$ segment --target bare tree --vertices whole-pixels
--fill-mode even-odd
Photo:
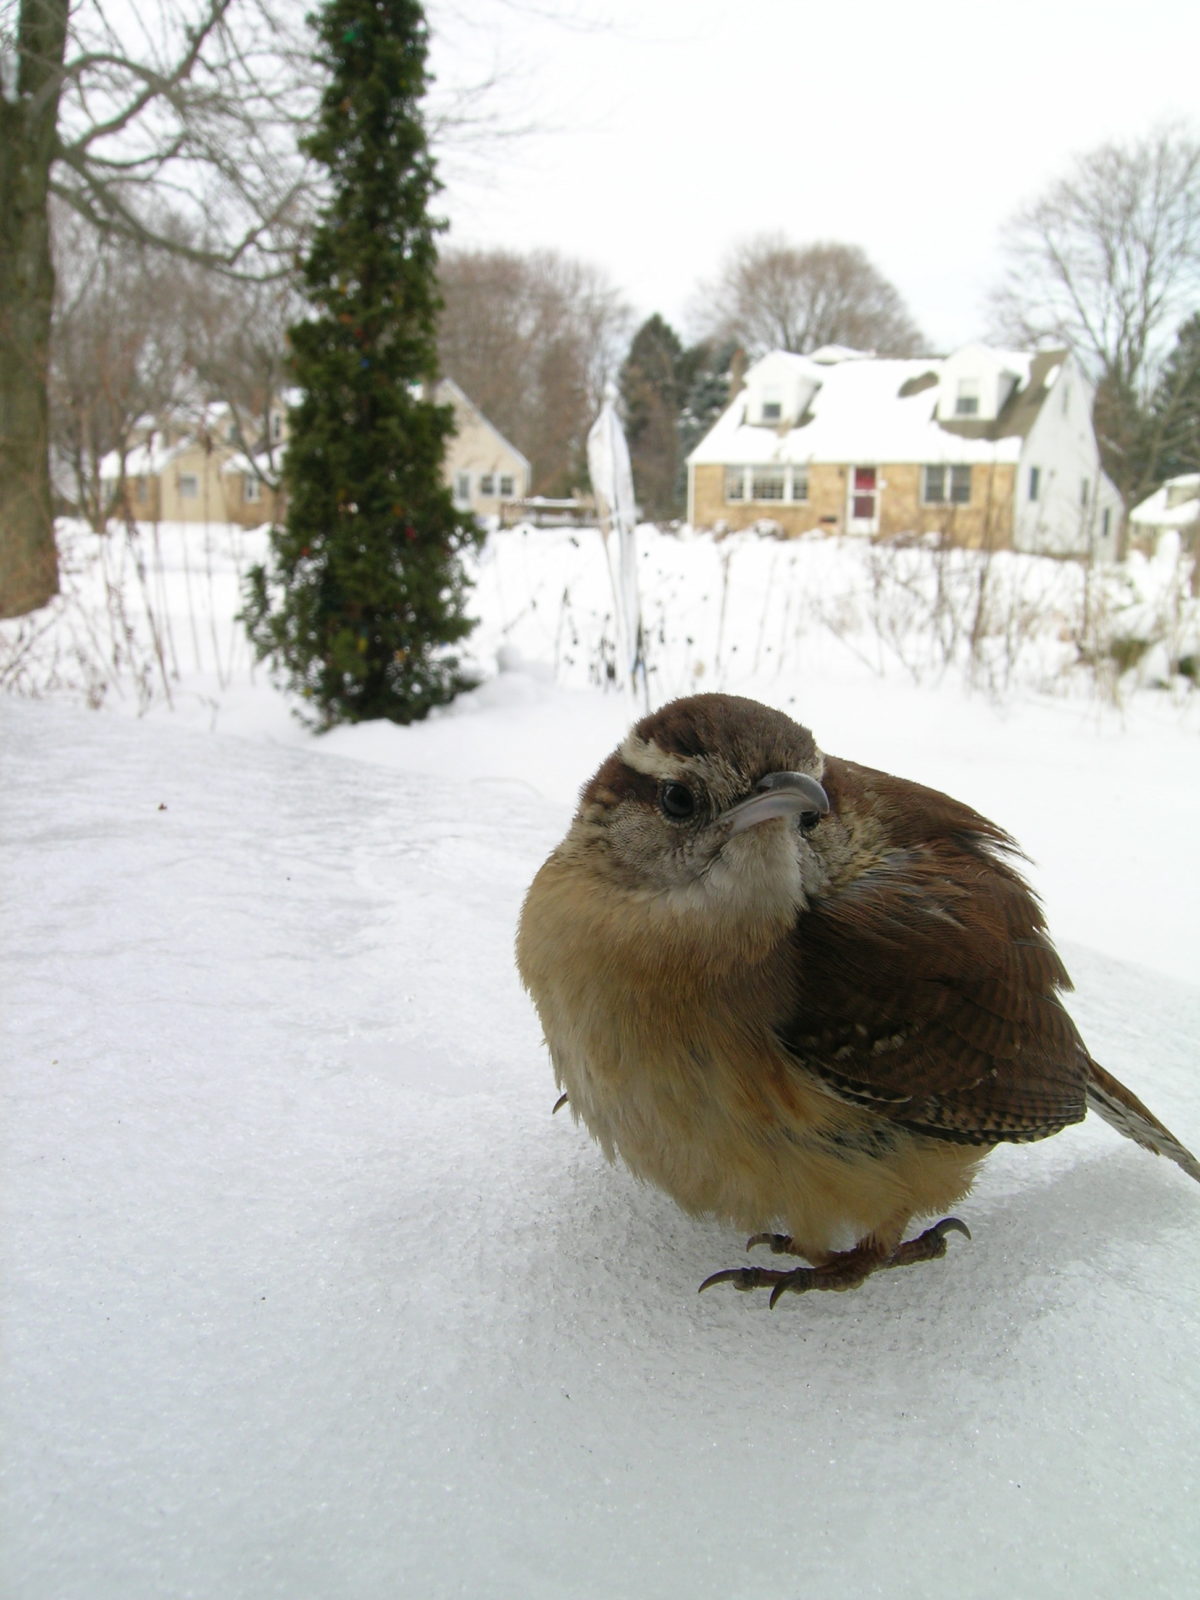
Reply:
[[[201,395],[226,405],[232,425],[255,473],[269,486],[277,489],[281,482],[283,440],[275,425],[279,402],[285,397],[289,378],[289,329],[302,318],[304,303],[291,277],[261,281],[234,279],[203,271],[194,275],[185,309],[184,359]]]
[[[916,354],[925,342],[897,290],[874,266],[859,246],[823,241],[798,248],[780,234],[762,234],[736,247],[728,256],[716,284],[700,289],[695,315],[704,333],[717,339],[736,339],[753,357],[777,348],[804,354],[827,344],[839,344],[884,355]]]
[[[71,212],[55,217],[56,298],[51,353],[49,393],[52,448],[59,471],[70,475],[74,503],[97,531],[104,529],[113,489],[101,482],[101,461],[110,452],[126,455],[137,423],[147,416],[162,417],[178,403],[182,370],[181,277],[162,256],[128,240],[105,238]]]
[[[0,616],[20,615],[45,603],[58,590],[49,473],[48,362],[54,287],[49,210],[51,194],[104,233],[166,249],[189,260],[247,273],[288,265],[297,202],[306,178],[295,146],[294,129],[312,104],[307,41],[295,33],[296,11],[273,0],[178,0],[169,8],[125,8],[118,26],[100,0],[9,0],[0,14]],[[162,218],[172,201],[196,218],[195,230],[182,238]]]
[[[992,319],[998,334],[1022,342],[1067,341],[1076,349],[1099,385],[1096,419],[1106,469],[1129,506],[1156,480],[1158,466],[1151,436],[1165,426],[1162,416],[1148,433],[1147,416],[1174,331],[1200,300],[1200,140],[1179,126],[1170,126],[1133,141],[1106,143],[1076,158],[1066,173],[1012,218],[1005,232],[1006,273],[992,296]]]
[[[621,297],[597,268],[543,250],[525,255],[504,250],[451,250],[442,253],[439,278],[444,305],[439,327],[439,358],[443,371],[455,379],[480,409],[532,462],[537,493],[566,493],[579,484],[585,469],[586,433],[599,407],[605,384],[616,371],[631,317]]]

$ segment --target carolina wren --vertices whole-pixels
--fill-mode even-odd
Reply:
[[[966,1195],[981,1160],[998,1142],[1041,1140],[1094,1110],[1121,1133],[1200,1179],[1200,1164],[1134,1095],[1093,1061],[1058,996],[1070,980],[1047,935],[1040,905],[1008,859],[1017,847],[1002,829],[944,793],[820,752],[810,732],[780,712],[746,699],[712,693],[675,701],[640,721],[585,787],[568,834],[538,872],[525,899],[517,940],[518,968],[539,1012],[560,1089],[606,1153],[664,1189],[688,1212],[718,1216],[755,1235],[748,1241],[810,1262],[795,1269],[731,1268],[704,1281],[782,1292],[855,1287],[875,1270],[943,1256],[949,1231],[967,1228],[951,1215],[906,1241],[913,1217],[938,1215]]]

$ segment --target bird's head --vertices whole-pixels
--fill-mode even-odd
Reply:
[[[625,900],[643,904],[654,921],[676,922],[693,917],[777,928],[791,921],[823,880],[824,870],[814,842],[830,804],[820,781],[825,762],[809,731],[780,712],[747,699],[707,693],[673,702],[640,721],[587,785],[564,850]]]

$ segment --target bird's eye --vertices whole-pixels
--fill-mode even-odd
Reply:
[[[675,782],[666,782],[661,785],[659,793],[659,805],[664,815],[673,820],[684,820],[692,816],[696,809],[696,802],[693,793],[686,785]]]
[[[800,826],[803,832],[809,833],[815,829],[821,819],[821,813],[814,810],[801,813],[799,817]]]

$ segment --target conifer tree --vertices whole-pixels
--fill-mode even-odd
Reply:
[[[303,696],[316,727],[375,718],[411,723],[466,685],[457,660],[446,648],[468,634],[460,554],[482,537],[474,521],[456,511],[441,474],[453,413],[429,400],[426,389],[436,369],[436,227],[427,208],[437,186],[419,105],[426,83],[427,36],[422,7],[414,0],[327,0],[314,19],[329,78],[316,131],[304,142],[307,153],[328,170],[330,194],[303,265],[303,282],[314,314],[291,330],[292,376],[302,396],[292,411],[285,467],[286,525],[273,530],[270,568],[251,572],[244,616],[259,655],[272,657],[288,688]]]
[[[1176,343],[1164,366],[1151,402],[1152,420],[1160,443],[1155,476],[1162,479],[1200,471],[1200,311],[1179,327]]]
[[[635,335],[621,369],[619,384],[636,494],[644,516],[657,522],[681,514],[679,420],[682,399],[679,368],[684,348],[671,326],[657,313],[647,319]]]

